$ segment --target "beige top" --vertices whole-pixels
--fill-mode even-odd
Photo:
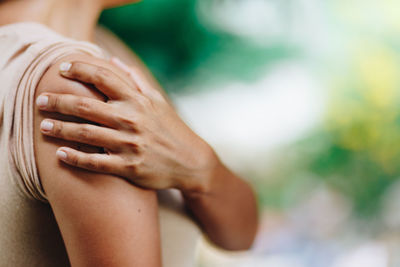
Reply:
[[[96,37],[98,43],[103,49],[90,43],[77,41],[66,38],[52,31],[43,25],[29,22],[6,25],[0,28],[0,165],[0,266],[38,266],[42,267],[51,266],[69,266],[66,251],[54,217],[40,183],[35,162],[33,142],[33,107],[35,90],[40,79],[49,66],[60,58],[73,53],[85,53],[98,57],[105,58],[109,55],[117,55],[127,62],[134,62],[135,58],[121,42],[105,30],[99,30]],[[194,266],[195,250],[200,234],[200,230],[196,225],[184,212],[180,195],[171,189],[159,193],[160,217],[163,259],[163,267],[187,267]]]

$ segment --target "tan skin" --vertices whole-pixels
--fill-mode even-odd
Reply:
[[[160,239],[157,196],[153,190],[147,190],[133,185],[112,175],[90,172],[63,164],[54,155],[59,146],[66,146],[81,149],[88,152],[99,152],[99,148],[79,144],[45,136],[40,133],[40,123],[45,117],[80,122],[84,120],[58,114],[51,114],[41,111],[35,106],[34,115],[35,126],[34,133],[34,143],[36,160],[40,178],[65,243],[71,266],[78,267],[105,266],[103,267],[140,266],[160,267],[161,263]],[[70,37],[69,32],[74,33],[73,37],[89,40],[92,32],[88,25],[95,24],[97,16],[89,16],[96,6],[102,4],[100,0],[95,3],[86,1],[64,0],[13,0],[0,3],[0,26],[21,21],[36,21],[44,24]],[[99,92],[83,84],[65,79],[59,75],[58,66],[64,60],[81,60],[112,69],[117,74],[124,75],[126,74],[105,61],[81,54],[64,57],[50,67],[43,76],[35,92],[35,97],[45,92],[69,94],[101,100],[105,98]],[[88,21],[80,21],[82,26],[73,31],[73,20],[88,19]],[[78,2],[81,9],[75,9]]]
[[[42,130],[43,137],[38,138],[38,147],[50,140],[51,146],[39,153],[38,161],[56,151],[64,151],[67,155],[66,159],[59,157],[66,164],[82,168],[68,168],[68,172],[77,172],[70,178],[95,175],[103,182],[109,177],[116,175],[132,182],[128,185],[123,179],[109,178],[112,183],[120,183],[124,193],[130,187],[136,197],[143,193],[143,200],[150,195],[149,191],[138,188],[131,184],[151,189],[178,188],[184,196],[186,204],[211,240],[223,248],[234,250],[246,249],[250,247],[253,241],[257,226],[257,212],[254,194],[250,186],[222,164],[210,146],[186,126],[163,95],[154,89],[156,85],[147,79],[143,69],[131,71],[124,65],[118,69],[104,62],[93,65],[93,60],[77,57],[64,59],[52,67],[47,82],[54,85],[58,90],[43,82],[36,95],[42,94],[48,97],[48,106],[39,106],[42,111],[58,112],[51,115],[47,113],[38,113],[36,117],[37,126],[45,116],[51,117],[54,125],[52,130]],[[70,24],[54,23],[54,28],[64,34],[70,33],[75,38],[89,41],[95,24],[93,21],[80,22],[82,32],[71,26],[64,29],[60,26]],[[103,99],[72,90],[63,90],[65,84],[74,81],[89,82],[108,97],[107,103]],[[71,212],[55,212],[65,239],[75,235],[63,231],[62,220],[73,221],[74,217],[68,217]],[[50,196],[52,189],[51,182],[42,181],[50,201],[62,206],[70,199],[60,199],[52,201]],[[48,166],[42,168],[41,179],[45,180],[67,166],[53,161],[55,168],[49,175],[44,174]],[[62,61],[72,63],[70,71],[57,73]],[[84,143],[90,145],[90,151],[79,151],[76,143]],[[76,123],[65,122],[65,117],[59,114],[65,114],[70,121],[72,116],[84,119]],[[99,1],[87,1],[87,6],[94,10],[102,10],[96,5]],[[107,154],[98,153],[92,146],[107,148]],[[64,7],[78,20],[85,18]],[[148,208],[153,209],[154,200],[149,200]],[[98,122],[101,126],[92,125],[86,121]],[[44,138],[45,135],[59,138],[60,140]],[[83,169],[93,170],[101,174],[83,171]],[[63,182],[68,183],[68,175],[64,175]],[[146,220],[153,222],[153,216],[149,216]],[[77,183],[75,190],[82,190]],[[32,0],[32,2],[42,2],[46,0]],[[137,207],[132,203],[132,211]],[[67,144],[60,139],[68,140]],[[128,219],[126,224],[132,224]]]
[[[42,125],[52,124],[52,129],[42,129],[42,134],[76,142],[104,147],[108,153],[87,153],[67,147],[60,147],[58,155],[59,159],[70,165],[94,171],[118,175],[141,187],[153,189],[177,188],[182,192],[189,207],[201,224],[211,240],[223,248],[234,250],[247,249],[252,243],[256,229],[256,207],[253,193],[250,187],[223,165],[209,145],[199,137],[182,121],[173,108],[161,93],[144,80],[141,72],[122,66],[126,71],[126,76],[131,78],[133,82],[126,82],[108,69],[91,64],[76,61],[64,64],[69,67],[69,71],[59,71],[63,77],[93,85],[108,97],[106,102],[72,95],[44,94],[46,105],[40,105],[40,109],[82,118],[101,125],[80,124],[47,119]]]
[[[64,141],[45,136],[40,133],[40,123],[45,117],[82,122],[84,121],[72,117],[45,113],[35,107],[35,151],[40,178],[62,234],[70,261],[72,266],[108,266],[148,266],[157,267],[161,266],[160,235],[159,230],[157,198],[154,191],[133,186],[124,180],[116,178],[109,174],[94,173],[62,164],[57,158],[48,156],[55,154],[59,146],[66,146],[93,153],[100,151],[97,147],[80,145],[75,142]],[[36,96],[44,92],[71,94],[82,97],[100,100],[105,99],[99,93],[79,83],[63,79],[58,74],[59,61],[44,74],[36,92]],[[85,60],[106,67],[113,67],[102,60],[96,59],[83,55],[72,55],[61,60]]]

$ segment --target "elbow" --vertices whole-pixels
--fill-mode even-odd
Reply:
[[[219,246],[225,250],[233,252],[244,251],[251,249],[253,242],[254,241],[246,241],[248,242],[243,242],[239,244],[227,244],[223,246]]]
[[[234,242],[230,242],[216,243],[217,246],[225,250],[234,252],[241,251],[245,251],[251,249],[252,246],[254,242],[254,238],[247,238],[246,240],[242,240]]]
[[[258,224],[256,221],[254,224],[238,231],[235,232],[237,233],[232,233],[224,238],[220,238],[215,240],[212,240],[217,246],[225,250],[234,252],[237,251],[245,251],[251,249],[254,243],[256,236],[258,228]]]

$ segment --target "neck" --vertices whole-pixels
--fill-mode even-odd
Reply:
[[[0,25],[4,25],[12,23],[28,21],[41,23],[63,35],[74,39],[81,40],[91,41],[93,38],[95,27],[102,8],[101,4],[99,0],[88,1],[76,0],[14,0],[12,1],[7,1],[0,5]]]

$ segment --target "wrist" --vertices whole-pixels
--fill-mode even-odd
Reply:
[[[197,153],[196,165],[190,174],[189,173],[190,177],[186,177],[181,184],[179,188],[184,195],[188,197],[193,196],[206,195],[212,193],[212,188],[213,182],[216,176],[216,170],[220,167],[217,167],[221,164],[219,159],[214,150],[208,144],[204,143],[204,146],[198,154]]]

